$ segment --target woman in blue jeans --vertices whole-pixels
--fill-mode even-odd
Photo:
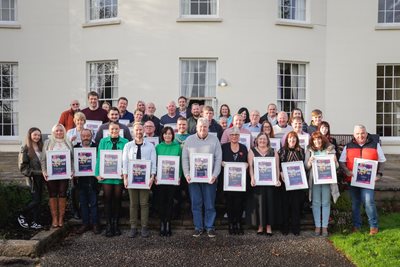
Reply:
[[[308,149],[306,155],[306,168],[309,172],[309,197],[312,202],[312,208],[315,225],[315,235],[317,236],[321,235],[321,229],[324,237],[328,236],[328,227],[330,212],[330,196],[332,196],[335,203],[339,196],[339,192],[337,184],[313,184],[313,177],[312,164],[316,156],[321,156],[330,154],[334,154],[335,164],[337,169],[338,163],[335,153],[336,153],[333,145],[329,143],[328,139],[318,131],[316,131],[311,135]],[[322,211],[322,217],[321,214],[321,209]]]

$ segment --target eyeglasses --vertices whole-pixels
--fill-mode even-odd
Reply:
[[[79,106],[79,103],[72,103],[73,106]]]

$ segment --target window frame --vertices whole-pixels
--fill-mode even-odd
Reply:
[[[397,10],[400,15],[400,3],[400,2],[398,3],[399,7],[398,7],[399,9],[393,9],[393,22],[387,22],[386,19],[387,14],[389,10],[386,9],[382,10],[384,15],[384,20],[383,22],[379,22],[381,10],[380,7],[380,2],[383,1],[384,1],[384,5],[386,8],[387,0],[378,0],[377,15],[377,24],[380,26],[400,26],[400,18],[398,22],[395,21],[395,13]]]
[[[118,98],[119,98],[119,65],[118,60],[114,59],[110,60],[98,60],[88,61],[86,62],[87,72],[87,94],[91,91],[96,91],[99,95],[99,104],[101,107],[101,104],[105,101],[109,102],[112,106],[116,106]],[[114,63],[116,68],[116,72],[114,72],[114,85],[109,87],[111,87],[112,88],[112,92],[113,98],[103,98],[99,88],[97,87],[95,88],[91,87],[91,76],[92,78],[91,71],[91,64],[101,64],[103,63]],[[105,88],[106,87],[103,83],[103,87]],[[98,76],[98,72],[97,71],[97,75],[96,78]],[[116,89],[116,92],[113,91]]]
[[[117,11],[117,15],[114,17],[107,18],[103,18],[91,19],[91,4],[92,0],[86,0],[86,23],[84,26],[96,25],[113,24],[119,24],[115,22],[119,22],[120,24],[119,14],[120,10],[119,9],[119,0],[114,0],[118,2],[116,3]],[[97,1],[102,1],[100,0],[94,0]]]
[[[283,0],[276,0],[277,5],[276,10],[277,10],[277,14],[276,25],[293,26],[298,27],[309,28],[313,28],[313,26],[311,23],[311,1],[309,0],[304,0],[305,5],[304,16],[304,20],[294,19],[281,18],[281,1]]]
[[[302,110],[303,114],[307,114],[308,88],[308,76],[309,62],[300,61],[296,61],[278,60],[277,63],[277,96],[276,100],[277,106],[279,111],[284,111],[289,114],[291,113],[292,109],[296,107]],[[289,87],[290,93],[291,98],[284,98],[285,91],[283,91],[281,97],[279,97],[281,89],[285,90],[286,86],[284,84],[280,85],[280,75],[281,77],[280,68],[280,64],[291,64],[290,82],[291,86]],[[304,87],[299,85],[295,86],[292,86],[293,82],[292,65],[295,64],[300,65],[304,65],[304,75],[300,75],[299,72],[296,76],[300,77],[303,76],[304,78]],[[290,110],[284,110],[284,101],[295,102],[304,103],[304,107],[300,107],[297,103],[293,108],[291,103],[290,105]],[[293,89],[297,89],[297,94],[299,94],[299,89],[304,89],[304,98],[298,98],[296,99],[292,98]]]
[[[18,66],[19,68],[18,62],[0,62],[0,101],[4,101],[3,100],[12,102],[11,121],[10,123],[11,127],[16,127],[12,130],[17,133],[14,135],[0,135],[0,141],[15,141],[19,140],[20,133],[19,114],[18,106],[19,102],[19,83],[18,79],[19,71]],[[13,98],[8,98],[10,99],[5,98],[3,99],[2,95],[3,87],[1,82],[2,80],[2,76],[1,69],[3,65],[7,65],[14,66],[16,74],[11,75],[9,76],[14,78],[12,82],[13,84],[12,88],[10,85],[10,93],[12,89],[13,94]],[[0,122],[0,128],[4,127],[3,124],[3,118]],[[2,116],[3,114],[2,107],[0,106]],[[13,119],[15,114],[15,120]]]
[[[18,21],[18,0],[9,0],[14,2],[14,20],[0,20],[0,28],[10,28],[10,29],[14,28],[18,29],[22,27],[21,26]],[[0,18],[1,16],[2,9],[1,7],[2,3],[0,1]]]
[[[216,4],[216,10],[215,14],[203,14],[205,15],[199,14],[184,14],[183,7],[185,1],[193,1],[191,0],[180,0],[179,14],[181,19],[200,19],[198,20],[205,19],[218,19],[219,17],[219,0],[215,0]],[[213,1],[211,0],[206,0],[209,1]]]

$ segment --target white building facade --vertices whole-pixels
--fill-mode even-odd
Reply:
[[[323,111],[324,119],[331,123],[331,133],[346,134],[352,133],[354,124],[363,123],[369,132],[381,134],[385,153],[399,153],[400,137],[400,55],[398,48],[400,41],[400,0],[334,0],[146,0],[35,0],[0,0],[0,151],[17,151],[30,127],[35,126],[48,133],[72,99],[79,99],[82,108],[86,106],[86,94],[92,90],[99,91],[102,100],[114,101],[123,95],[129,99],[128,109],[132,111],[138,99],[156,103],[158,117],[166,113],[166,103],[183,95],[191,99],[204,100],[218,111],[220,104],[228,104],[233,112],[242,107],[259,110],[263,115],[269,103],[278,103],[278,109],[289,112],[294,106],[302,109],[309,123],[311,110],[317,108]],[[228,86],[220,86],[223,79]]]

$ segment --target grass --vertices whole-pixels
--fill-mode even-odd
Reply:
[[[363,228],[359,233],[343,234],[333,234],[330,238],[336,248],[346,255],[357,267],[377,267],[381,266],[385,267],[400,266],[400,213],[392,213],[380,216],[379,220],[380,232],[374,236],[369,236],[369,228]]]

